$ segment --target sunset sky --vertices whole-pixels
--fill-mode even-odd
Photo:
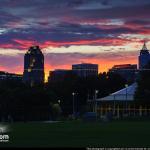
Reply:
[[[150,0],[0,0],[0,70],[9,72],[20,73],[22,74],[23,70],[23,66],[24,54],[31,45],[38,45],[41,47],[45,57],[45,72],[47,77],[49,70],[65,68],[70,69],[72,64],[84,62],[85,63],[99,63],[99,72],[106,71],[115,64],[133,63],[137,63],[137,58],[142,47],[143,41],[147,41],[147,46],[150,50]]]

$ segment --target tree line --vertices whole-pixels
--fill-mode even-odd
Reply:
[[[63,80],[55,81],[51,81],[42,85],[37,85],[32,87],[19,81],[7,80],[1,80],[0,83],[0,121],[20,121],[43,120],[55,120],[59,118],[61,113],[61,117],[67,118],[69,114],[73,114],[73,97],[72,93],[75,93],[74,100],[75,112],[79,112],[77,113],[81,114],[88,110],[86,106],[87,102],[87,99],[93,99],[94,94],[95,90],[99,91],[97,97],[103,97],[124,87],[127,82],[125,79],[118,74],[113,73],[109,73],[103,72],[105,73],[101,73],[96,77],[92,77],[82,78],[75,75],[71,73],[66,75]]]

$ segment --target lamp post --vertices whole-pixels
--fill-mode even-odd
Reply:
[[[125,84],[126,90],[126,101],[127,99],[127,90],[128,84]]]
[[[125,84],[126,90],[126,107],[125,105],[126,109],[125,108],[126,111],[125,112],[127,113],[127,95],[128,97],[127,92],[128,84]]]
[[[73,112],[73,118],[75,113],[75,109],[74,102],[75,92],[72,93],[73,99],[73,106],[72,104]]]
[[[58,101],[59,106],[61,101],[59,100],[58,100]]]
[[[97,119],[97,95],[99,91],[97,90],[95,90],[95,107],[96,117],[96,121]]]
[[[115,116],[116,109],[115,106],[116,106],[115,99],[115,94],[114,96],[114,101],[113,106],[114,104],[113,109],[113,116]]]

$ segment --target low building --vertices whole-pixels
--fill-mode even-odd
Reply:
[[[72,70],[74,73],[80,77],[85,77],[98,76],[98,64],[83,63],[79,64],[76,64],[72,65]]]
[[[150,115],[150,110],[148,105],[143,103],[144,104],[137,103],[137,102],[134,97],[135,95],[136,89],[138,86],[138,84],[136,82],[132,84],[128,86],[129,85],[125,85],[125,88],[121,89],[120,90],[108,95],[108,96],[100,98],[96,98],[88,100],[88,105],[91,110],[91,111],[96,113],[97,118],[101,118],[103,120],[107,121],[112,119],[127,118],[131,117],[132,119],[136,117],[149,117]]]
[[[61,69],[57,69],[49,72],[48,82],[53,81],[60,81],[64,79],[67,75],[72,73],[72,70]]]
[[[5,71],[0,71],[0,78],[1,82],[3,80],[9,80],[22,81],[23,77],[23,75],[16,74],[12,73],[4,72]]]
[[[134,82],[136,79],[136,74],[138,70],[137,69],[137,65],[135,64],[123,64],[119,65],[115,65],[108,71],[111,72],[112,72],[120,75],[128,81]]]
[[[104,101],[102,102],[107,101],[134,101],[134,97],[137,86],[137,83],[133,83],[133,84],[129,86],[127,84],[126,87],[109,95],[105,97],[97,99],[97,101]]]

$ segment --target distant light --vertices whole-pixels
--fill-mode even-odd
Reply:
[[[32,62],[33,62],[37,61],[33,58]]]
[[[96,95],[99,91],[97,90],[95,91]]]
[[[32,63],[31,62],[30,67],[33,67],[35,65]]]
[[[27,54],[30,54],[32,52],[28,51],[27,50]]]
[[[29,67],[28,72],[31,72],[33,70],[30,68]]]

